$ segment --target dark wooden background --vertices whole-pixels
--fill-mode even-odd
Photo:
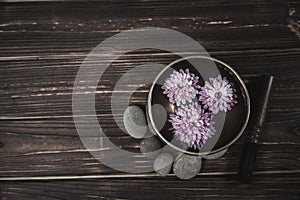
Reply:
[[[92,2],[31,2],[1,1],[0,6],[0,158],[0,199],[100,199],[104,198],[119,199],[188,199],[192,198],[251,199],[300,199],[300,193],[300,55],[300,1],[259,0],[237,1],[212,0],[208,1],[145,1],[129,2],[106,1]],[[251,184],[243,184],[234,180],[245,135],[239,139],[221,159],[205,162],[201,173],[193,180],[183,181],[173,176],[162,178],[152,173],[138,175],[122,173],[105,166],[91,156],[83,146],[77,134],[72,117],[72,91],[76,73],[85,57],[94,47],[107,38],[121,31],[145,26],[164,27],[179,31],[193,38],[206,48],[211,55],[231,65],[244,77],[260,74],[271,74],[275,76],[275,81],[271,96],[262,143],[260,147],[255,174],[255,181]],[[96,96],[98,117],[113,142],[126,149],[134,151],[139,149],[139,140],[132,139],[117,128],[112,118],[108,104],[114,84],[120,76],[136,65],[148,61],[155,61],[159,63],[168,63],[174,59],[173,55],[164,52],[145,50],[120,59],[109,68]],[[148,87],[146,86],[133,95],[130,102],[142,105],[146,103]],[[8,181],[9,178],[31,179],[29,177],[52,178],[56,180],[30,180]],[[83,179],[59,180],[66,177],[87,176]]]

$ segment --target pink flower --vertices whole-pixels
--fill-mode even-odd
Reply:
[[[199,87],[201,86],[197,85],[199,77],[196,76],[187,69],[184,72],[181,68],[179,72],[174,70],[170,77],[166,79],[163,86],[162,85],[163,93],[163,94],[167,94],[168,97],[170,102],[179,106],[186,103],[187,102],[191,103],[198,93],[199,93],[197,89],[201,88]]]
[[[183,105],[179,107],[175,110],[175,114],[169,114],[170,118],[169,121],[172,125],[171,131],[173,132],[175,139],[181,141],[184,145],[195,149],[199,149],[206,143],[207,139],[211,137],[215,134],[215,130],[213,126],[214,122],[212,121],[213,115],[209,112],[208,112],[201,108],[200,104],[196,102],[187,105]]]
[[[229,82],[226,77],[222,78],[220,74],[218,77],[214,78],[209,78],[209,81],[205,81],[205,85],[201,88],[199,100],[203,103],[205,109],[208,109],[214,113],[212,114],[216,114],[220,111],[218,110],[226,112],[231,109],[237,102],[236,100],[237,96],[235,93],[235,91],[232,86]]]

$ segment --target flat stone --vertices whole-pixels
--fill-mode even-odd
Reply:
[[[152,123],[148,123],[148,127],[150,131],[153,135],[157,135],[152,125],[150,124]],[[147,116],[147,121],[150,122],[149,116],[148,118]]]
[[[170,173],[172,167],[173,161],[174,163],[174,158],[172,154],[165,152],[166,153],[162,153],[157,156],[154,161],[154,168],[155,172],[162,176],[165,176]]]
[[[162,142],[155,136],[153,136],[149,138],[145,138],[141,141],[140,146],[140,150],[143,155],[149,158],[151,158],[153,159],[159,154],[162,147]]]
[[[129,135],[133,137],[138,139],[148,137],[152,135],[152,134],[148,129],[146,118],[145,114],[142,108],[138,106],[132,105],[128,107],[127,107],[123,115],[123,120],[125,128]]]
[[[176,176],[181,179],[190,179],[197,175],[200,171],[202,166],[202,158],[198,156],[192,156],[185,154],[184,154],[178,158],[174,163],[173,167],[173,171]]]
[[[217,159],[223,156],[228,150],[229,149],[225,149],[221,151],[213,154],[208,154],[210,155],[203,156],[204,159],[211,160]]]
[[[166,122],[168,118],[167,113],[165,109],[162,105],[158,104],[156,104],[151,106],[152,116],[157,116],[155,117],[157,118],[153,119],[156,127],[158,131],[161,131],[165,125]]]

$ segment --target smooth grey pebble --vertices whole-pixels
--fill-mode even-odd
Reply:
[[[151,108],[152,114],[153,116],[157,116],[157,119],[154,119],[155,125],[158,131],[162,130],[165,125],[166,122],[168,117],[167,114],[165,107],[160,104],[154,104],[154,106],[153,104]]]
[[[173,167],[173,171],[176,176],[181,179],[190,179],[197,175],[200,171],[202,166],[202,158],[198,156],[192,156],[185,154],[182,155],[182,156],[177,159],[174,163]]]
[[[148,127],[150,131],[153,135],[157,135],[153,127],[150,123],[148,123]],[[150,122],[149,118],[147,117],[148,122]]]
[[[149,138],[145,138],[141,141],[140,146],[140,150],[143,155],[149,158],[153,158],[154,159],[160,152],[161,146],[162,148],[162,142],[155,136],[153,136]]]
[[[157,156],[154,161],[154,168],[155,172],[162,176],[165,176],[169,174],[171,170],[173,162],[174,162],[174,158],[172,154],[165,152],[166,153],[162,153]]]
[[[152,134],[148,129],[145,113],[144,113],[143,109],[138,106],[132,105],[128,107],[127,107],[123,115],[123,120],[125,128],[129,135],[133,137],[138,139],[151,136]]]
[[[211,160],[217,159],[223,156],[228,150],[229,149],[225,149],[221,151],[216,153],[204,156],[203,157],[204,159]]]

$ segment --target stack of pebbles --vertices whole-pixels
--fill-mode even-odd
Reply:
[[[202,167],[202,158],[209,160],[216,159],[222,157],[226,153],[227,149],[224,150],[215,154],[204,156],[203,157],[197,156],[193,156],[185,154],[178,152],[170,147],[163,148],[163,144],[160,139],[151,132],[148,127],[146,118],[144,110],[140,107],[135,105],[130,105],[125,111],[123,116],[123,120],[125,128],[129,135],[137,139],[142,139],[140,145],[140,150],[143,155],[149,158],[154,159],[153,166],[156,173],[162,176],[168,175],[173,169],[173,173],[180,179],[190,179],[196,176],[200,171]]]

